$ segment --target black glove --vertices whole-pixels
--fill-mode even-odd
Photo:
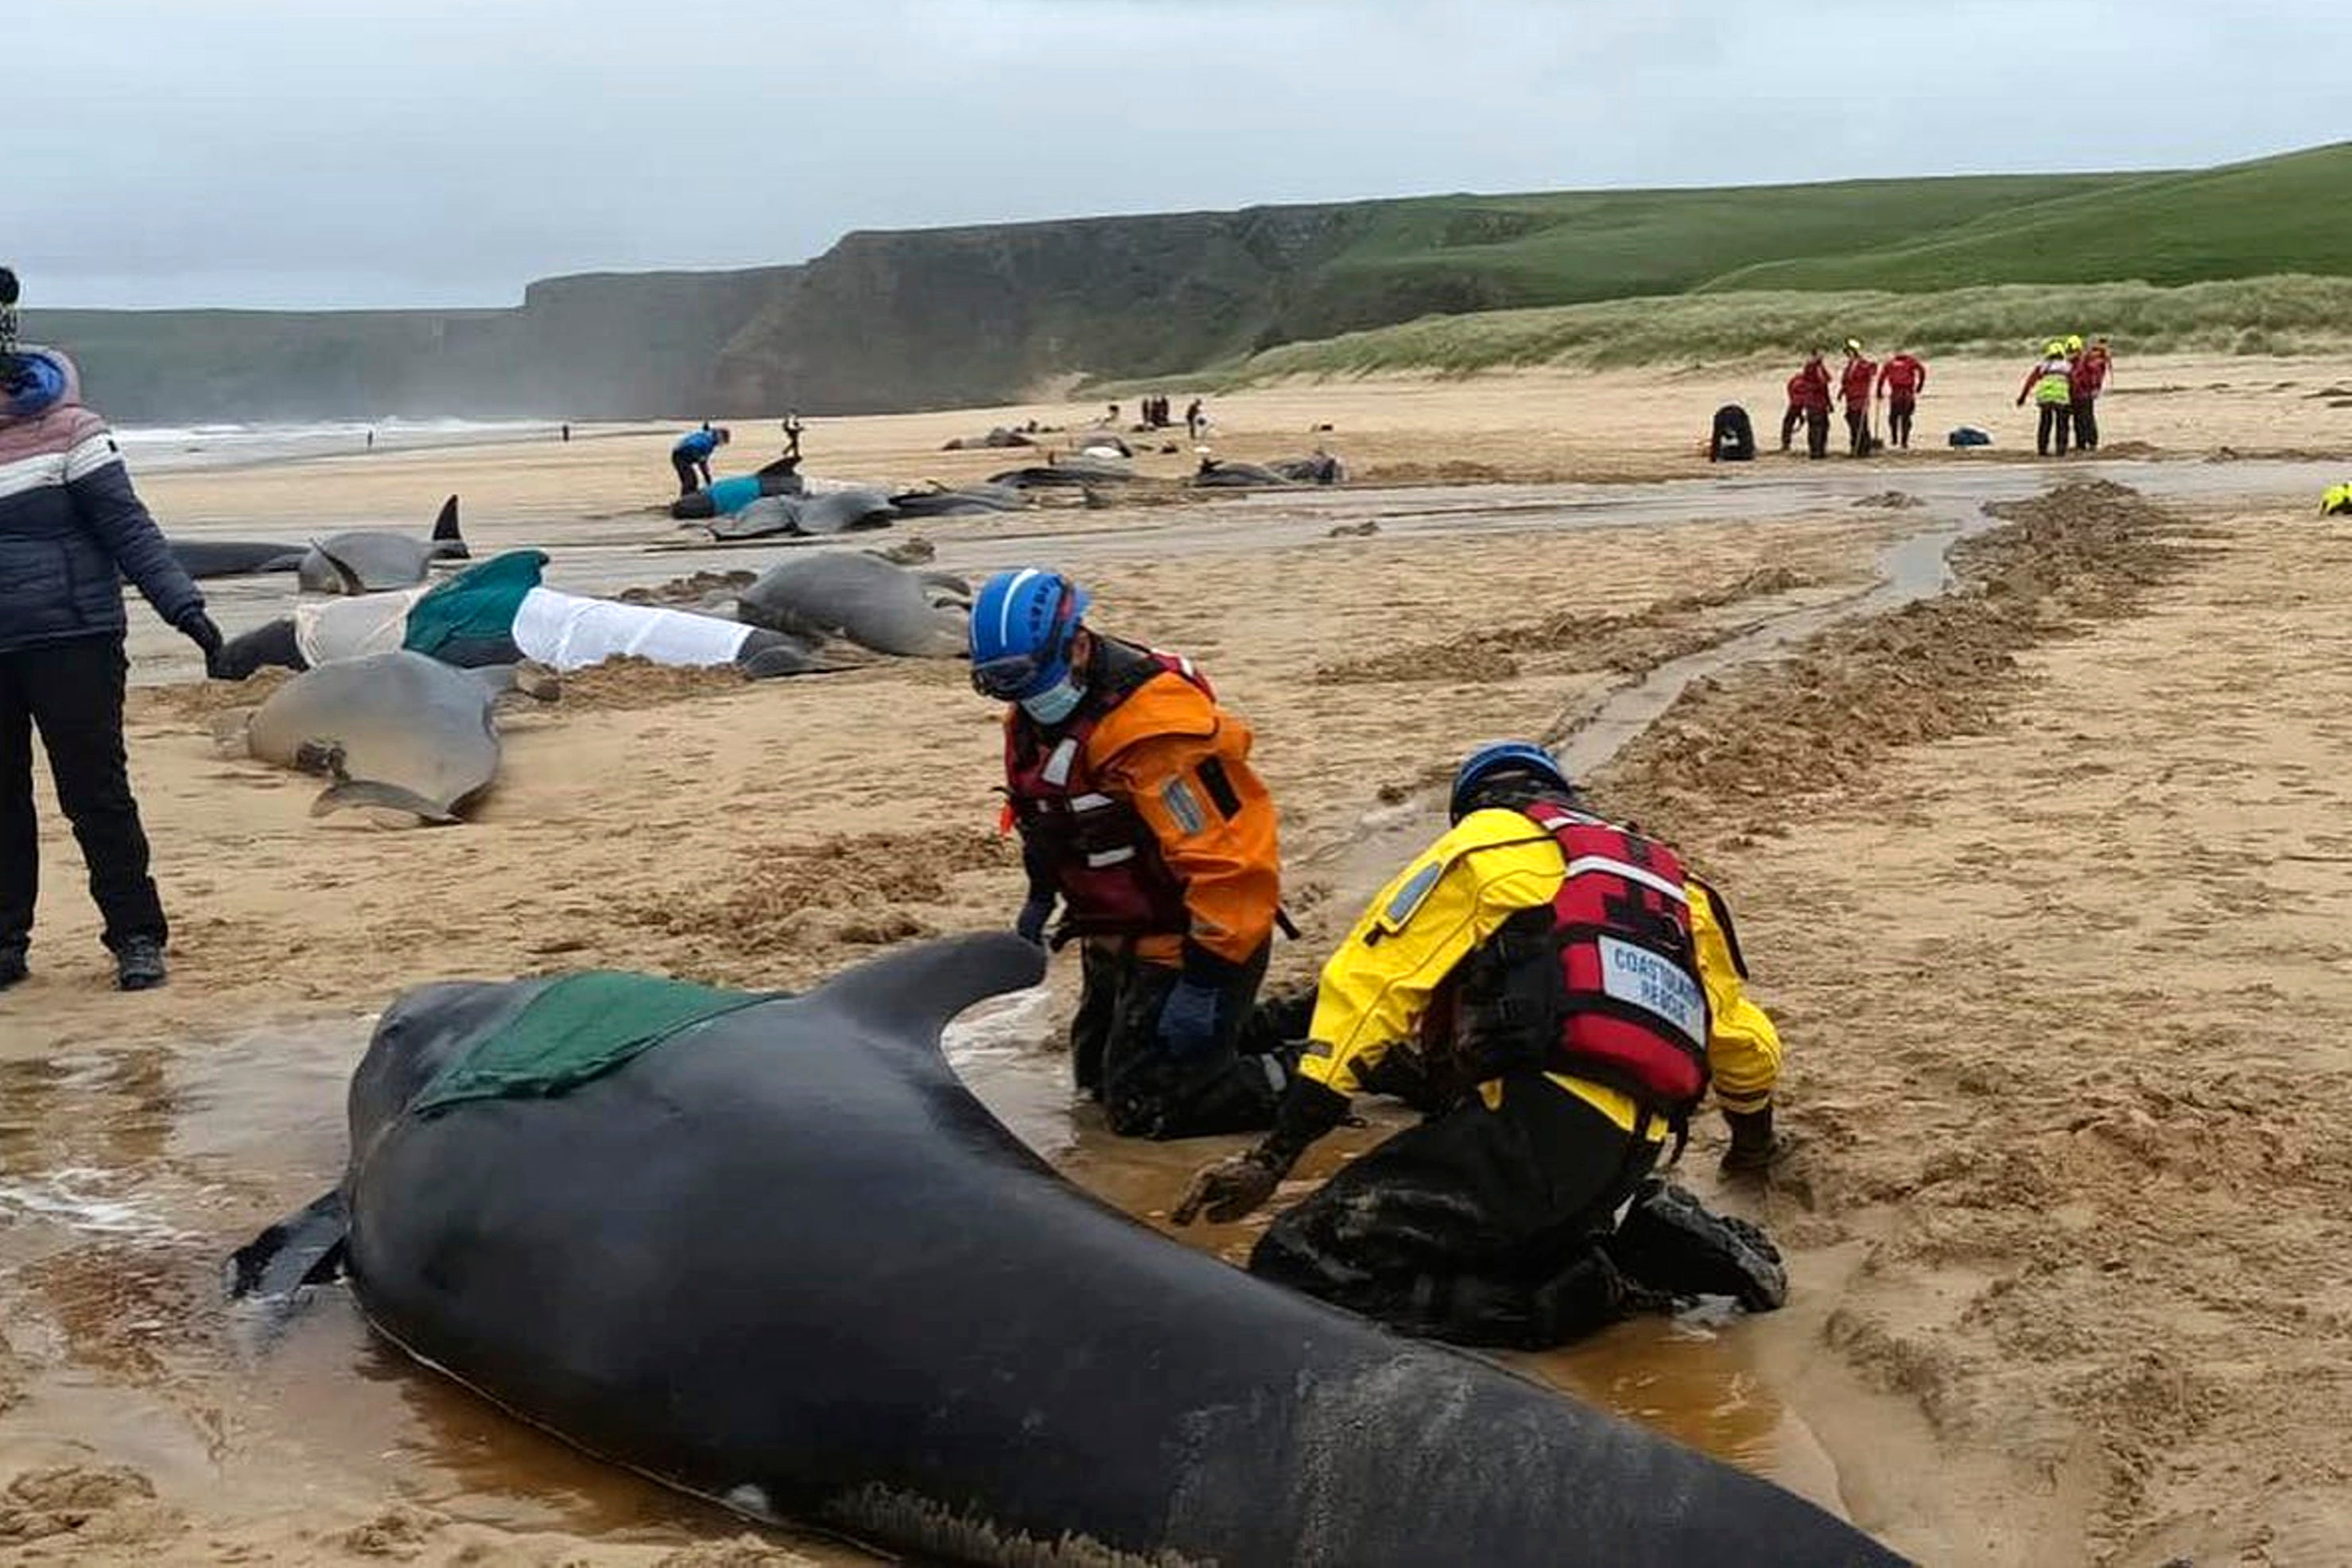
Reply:
[[[224,646],[223,634],[200,605],[183,615],[174,624],[175,628],[195,644],[204,655],[207,677],[216,676],[220,669],[220,658]]]
[[[1213,1224],[1236,1220],[1263,1204],[1313,1142],[1340,1124],[1347,1117],[1348,1097],[1317,1082],[1294,1075],[1278,1108],[1274,1127],[1255,1149],[1217,1162],[1200,1172],[1170,1217],[1179,1226],[1189,1226],[1203,1210]]]
[[[1730,1145],[1720,1163],[1719,1171],[1726,1175],[1759,1173],[1769,1169],[1780,1146],[1774,1133],[1772,1107],[1769,1103],[1759,1110],[1748,1112],[1725,1110],[1725,1118],[1731,1135]]]
[[[1258,1207],[1270,1197],[1286,1172],[1262,1145],[1248,1152],[1225,1158],[1200,1171],[1171,1216],[1175,1226],[1187,1226],[1204,1211],[1213,1224],[1235,1221]]]

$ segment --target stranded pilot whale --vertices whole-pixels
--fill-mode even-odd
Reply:
[[[559,1094],[432,1104],[435,1076],[512,1026],[550,981],[435,985],[405,994],[385,1014],[350,1087],[351,1161],[341,1187],[237,1255],[232,1289],[266,1296],[330,1273],[337,1240],[353,1295],[373,1326],[414,1356],[583,1449],[759,1519],[790,1519],[929,1558],[987,1564],[1425,1565],[1885,1564],[1901,1559],[1798,1497],[1475,1356],[1404,1339],[1177,1244],[1081,1192],[1016,1140],[963,1087],[937,1047],[944,1023],[977,1001],[1039,982],[1045,954],[1006,932],[904,948],[795,998],[720,994],[730,1006]]]

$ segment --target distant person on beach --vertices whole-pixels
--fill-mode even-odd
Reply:
[[[1807,374],[1801,370],[1789,378],[1785,386],[1786,403],[1780,426],[1779,448],[1783,453],[1790,452],[1795,431],[1804,419],[1809,384]]]
[[[1189,405],[1185,414],[1185,422],[1189,438],[1198,440],[1204,425],[1205,417],[1202,400],[1196,397]]]
[[[562,442],[568,444],[571,439],[571,426],[568,422],[561,425],[561,437]]]
[[[1888,402],[1888,440],[1901,449],[1908,449],[1916,402],[1927,383],[1927,366],[1908,351],[1899,351],[1885,363],[1878,374],[1878,394]]]
[[[2022,408],[2030,395],[2039,408],[2036,445],[2038,456],[2063,458],[2067,454],[2073,416],[2073,368],[2063,340],[2053,339],[2046,344],[2042,355],[2028,372],[2015,403]]]
[[[1826,458],[1832,399],[1832,382],[1821,350],[1813,351],[1789,386],[1792,404],[1801,410],[1806,426],[1808,455],[1812,460]]]
[[[366,432],[365,442],[365,450],[372,451],[375,443],[375,433],[372,427]]]
[[[711,482],[710,458],[717,447],[730,443],[730,434],[725,427],[714,428],[707,424],[682,437],[672,447],[672,462],[679,482],[681,496],[691,494],[698,489],[708,488]]]
[[[144,990],[165,983],[168,926],[149,868],[150,852],[128,774],[123,730],[127,622],[121,584],[129,580],[163,618],[200,647],[210,673],[224,646],[199,589],[179,563],[137,495],[106,423],[80,404],[78,372],[63,353],[16,343],[16,279],[0,267],[0,990],[25,980],[38,885],[38,831],[34,805],[32,735],[37,728],[60,805],[79,843],[121,990]]]
[[[1107,427],[1116,429],[1120,421],[1121,412],[1120,405],[1112,403],[1108,405],[1108,412],[1097,424],[1097,427]]]
[[[790,409],[782,425],[786,440],[783,457],[797,461],[802,456],[802,441],[804,426],[797,409]]]
[[[2106,338],[2100,336],[2086,349],[2078,336],[2070,340],[2073,362],[2070,409],[2077,449],[2086,452],[2096,450],[2101,441],[2095,406],[2112,363]]]
[[[1859,458],[1869,456],[1873,438],[1871,426],[1877,370],[1876,364],[1865,356],[1859,340],[1846,340],[1846,361],[1842,374],[1841,385],[1850,444],[1850,456]]]
[[[1714,416],[1708,450],[1709,462],[1739,461],[1751,461],[1756,455],[1755,438],[1749,416],[1742,405],[1725,405]]]

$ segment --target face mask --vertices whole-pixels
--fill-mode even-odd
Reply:
[[[1082,699],[1083,689],[1071,674],[1066,673],[1055,684],[1040,692],[1019,700],[1021,707],[1037,722],[1047,725],[1058,724],[1070,716]]]

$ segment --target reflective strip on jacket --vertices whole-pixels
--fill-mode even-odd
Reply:
[[[116,443],[101,417],[80,404],[79,374],[68,356],[54,350],[27,347],[19,352],[39,363],[41,395],[0,416],[0,653],[79,637],[123,636],[127,623],[121,584],[130,580],[167,624],[174,625],[205,606],[204,595],[179,563],[134,489]]]
[[[1342,1094],[1354,1094],[1367,1073],[1398,1043],[1414,1038],[1441,984],[1514,914],[1551,902],[1568,871],[1557,841],[1517,811],[1474,811],[1409,866],[1380,894],[1323,971],[1302,1075]],[[1706,889],[1694,879],[1686,884],[1697,965],[1711,1012],[1707,1056],[1716,1098],[1728,1110],[1753,1110],[1769,1104],[1779,1075],[1781,1044],[1769,1015],[1746,994],[1726,921]],[[1631,1131],[1641,1121],[1640,1107],[1620,1090],[1559,1073],[1546,1075]],[[1490,1108],[1499,1102],[1500,1083],[1490,1080],[1479,1089]],[[1667,1129],[1653,1118],[1652,1133],[1663,1140]]]
[[[2051,357],[2041,360],[2028,374],[2023,391],[2030,391],[2035,402],[2042,405],[2069,405],[2073,400],[2073,365],[2063,357]]]

